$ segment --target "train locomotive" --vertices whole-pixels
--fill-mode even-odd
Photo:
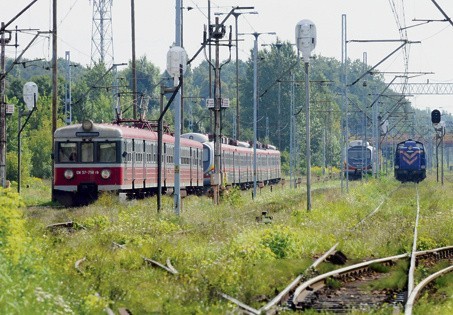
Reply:
[[[394,175],[396,179],[402,182],[406,182],[409,181],[418,183],[419,182],[426,178],[426,162],[425,149],[423,143],[410,139],[399,143],[398,143],[396,147],[395,157],[394,164]]]
[[[82,123],[61,127],[56,130],[54,136],[54,187],[53,192],[54,200],[65,206],[74,206],[87,204],[97,199],[100,192],[124,193],[131,197],[141,197],[157,194],[158,184],[158,134],[149,127],[124,125],[118,123],[100,124],[87,120]],[[209,189],[209,178],[213,170],[213,144],[209,140],[207,135],[193,133],[181,136],[180,147],[180,187],[184,194],[201,194]],[[222,171],[224,175],[224,183],[228,185],[239,185],[246,188],[253,184],[253,151],[250,147],[246,148],[225,143],[222,147]],[[258,181],[268,184],[280,181],[280,152],[274,148],[257,150],[257,167]],[[173,193],[175,168],[174,163],[175,138],[168,133],[163,135],[162,160],[161,172],[162,176],[162,193]]]
[[[364,174],[372,174],[373,168],[373,164],[372,160],[375,148],[368,143],[361,140],[354,140],[350,142],[348,148],[348,157],[347,161],[346,170],[348,178],[353,180],[361,178]]]

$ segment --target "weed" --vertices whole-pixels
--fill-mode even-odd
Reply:
[[[326,279],[326,285],[330,288],[337,289],[341,287],[341,281],[338,280],[331,277],[330,277]]]

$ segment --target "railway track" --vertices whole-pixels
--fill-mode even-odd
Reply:
[[[398,260],[410,258],[412,256],[408,253],[400,255],[373,260],[329,272],[310,279],[296,288],[292,296],[288,301],[288,305],[300,310],[311,309],[315,309],[319,311],[332,311],[336,312],[354,309],[368,310],[386,303],[405,303],[408,291],[398,292],[390,290],[371,291],[360,289],[367,283],[381,279],[384,274],[375,272],[377,264],[389,266],[394,265]],[[451,262],[453,258],[453,246],[452,246],[432,250],[415,252],[415,256],[417,260],[426,259],[447,259]],[[332,289],[332,282],[336,282],[340,285],[338,289]]]
[[[425,251],[416,251],[418,234],[417,230],[420,212],[418,185],[415,184],[417,200],[412,246],[411,252],[395,256],[372,260],[353,265],[313,277],[303,282],[307,278],[312,275],[319,263],[335,255],[338,243],[333,247],[314,264],[309,269],[305,274],[299,276],[266,305],[259,309],[254,309],[224,294],[222,296],[234,303],[247,314],[274,314],[280,309],[292,309],[301,311],[309,309],[326,312],[343,313],[348,312],[354,309],[366,312],[386,304],[399,308],[406,304],[406,315],[412,314],[412,308],[420,291],[432,280],[451,271],[453,267],[446,268],[429,277],[414,289],[414,276],[416,265],[424,261],[428,261],[432,264],[439,260],[448,260],[452,266],[453,252],[453,246],[446,247]],[[395,265],[400,260],[409,260],[409,271],[407,275],[408,280],[406,290],[383,289],[375,290],[365,289],[371,282],[380,280],[385,277],[387,273],[379,272],[379,269],[388,268]],[[350,239],[357,228],[371,218],[383,205],[388,198],[402,186],[400,186],[388,194],[386,199],[382,200],[376,208],[349,230],[345,239]]]

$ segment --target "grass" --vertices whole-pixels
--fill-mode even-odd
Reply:
[[[192,196],[184,199],[181,215],[177,217],[173,211],[173,198],[164,196],[161,213],[156,212],[156,198],[121,202],[113,195],[102,195],[96,203],[87,207],[63,209],[33,207],[20,209],[23,226],[18,236],[26,238],[26,250],[15,261],[0,246],[0,290],[7,290],[0,299],[0,312],[5,313],[61,313],[90,314],[102,313],[107,306],[115,310],[125,306],[134,313],[193,314],[215,314],[233,312],[236,306],[219,297],[218,292],[224,292],[258,309],[307,268],[313,261],[337,242],[341,251],[353,262],[368,258],[389,256],[408,251],[411,245],[410,236],[414,214],[414,187],[410,184],[401,185],[391,178],[371,179],[365,182],[349,182],[349,194],[341,194],[339,181],[312,184],[312,211],[306,212],[306,193],[304,187],[290,190],[289,185],[263,189],[252,202],[249,191],[234,190],[223,196],[220,205],[214,206],[209,198]],[[439,185],[431,180],[420,183],[422,206],[420,234],[425,247],[453,244],[451,213],[453,202],[452,184],[447,182],[442,190],[442,203],[437,200]],[[23,199],[28,206],[48,204],[49,197],[48,190],[38,185],[23,191]],[[164,263],[169,258],[179,273],[175,276],[144,263],[143,256]],[[50,224],[65,221],[76,222],[78,228],[71,230],[59,229],[51,231],[45,227]],[[404,282],[404,276],[392,273],[391,285],[399,289]],[[357,224],[385,200],[383,207],[361,225]],[[264,210],[272,217],[270,224],[257,220]],[[74,263],[83,257],[87,258],[80,266],[83,274],[75,270]],[[35,189],[39,198],[34,203],[31,197]],[[324,264],[321,269],[334,269],[334,265]],[[113,242],[124,245],[123,249],[114,246]],[[451,293],[451,285],[442,290]],[[432,229],[427,225],[434,222],[436,226]],[[15,238],[8,238],[12,245]]]

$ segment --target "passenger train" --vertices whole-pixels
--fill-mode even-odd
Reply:
[[[348,155],[346,169],[347,174],[349,179],[358,179],[367,174],[372,174],[373,168],[373,156],[375,148],[368,143],[361,140],[354,140],[349,142],[348,149]]]
[[[399,143],[398,143],[396,147],[394,165],[394,174],[396,179],[402,182],[412,181],[413,182],[419,182],[426,178],[426,154],[424,146],[422,142],[417,141],[410,139]]]
[[[62,127],[56,130],[54,136],[54,200],[66,206],[86,204],[96,199],[100,192],[126,193],[127,195],[140,197],[157,194],[158,184],[158,152],[158,133],[151,129],[124,125],[116,123],[108,124],[98,124],[88,120],[82,123]],[[193,133],[180,136],[180,188],[189,194],[201,194],[209,189],[210,183],[209,179],[214,170],[214,162],[213,143],[207,135]],[[253,149],[248,145],[224,141],[222,148],[221,163],[224,176],[222,185],[249,188],[253,182]],[[257,180],[265,184],[277,183],[280,179],[280,152],[270,145],[257,150]],[[172,193],[174,186],[174,162],[175,138],[169,134],[164,134],[162,153],[162,193]]]
[[[224,177],[223,180],[226,185],[237,186],[242,189],[246,189],[252,187],[254,182],[253,173],[253,148],[251,143],[224,138],[222,138],[221,155],[221,171]],[[277,184],[281,178],[281,158],[280,153],[275,146],[257,143],[257,155],[256,170],[257,182],[267,185]],[[205,186],[210,186],[210,176],[214,171],[214,142],[209,139],[208,135],[193,133],[183,134],[182,137],[195,140],[203,143],[203,158],[204,182]]]

